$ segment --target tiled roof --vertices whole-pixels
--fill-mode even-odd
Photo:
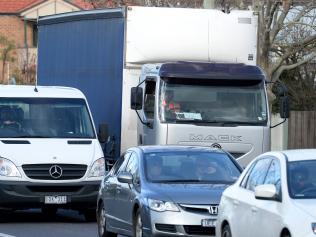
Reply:
[[[49,0],[0,0],[0,14],[3,13],[7,13],[11,14],[18,13],[24,10],[24,9],[28,9],[39,4]],[[91,4],[87,3],[85,0],[63,0],[70,3],[80,8],[85,10],[93,8]]]
[[[46,0],[0,0],[0,13],[17,13],[24,9],[45,1]]]

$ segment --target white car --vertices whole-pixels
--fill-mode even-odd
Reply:
[[[216,237],[223,237],[316,237],[316,149],[311,150],[292,150],[276,152],[269,152],[261,155],[249,164],[235,184],[225,190],[220,202],[218,219],[216,227]]]

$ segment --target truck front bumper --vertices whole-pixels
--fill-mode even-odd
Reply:
[[[64,208],[79,210],[96,208],[98,192],[100,183],[100,181],[89,181],[77,183],[59,183],[59,184],[23,182],[0,181],[0,209],[9,209],[13,210],[33,208],[39,208],[53,204],[45,204],[45,196],[67,196],[67,204],[60,204],[56,205],[57,207]]]

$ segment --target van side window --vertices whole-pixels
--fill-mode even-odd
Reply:
[[[144,102],[144,112],[147,119],[154,119],[154,111],[155,99],[155,95],[156,81],[146,81],[145,89]]]

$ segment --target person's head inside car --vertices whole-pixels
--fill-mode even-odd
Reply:
[[[218,169],[216,162],[214,162],[204,157],[198,157],[196,161],[196,174],[199,180],[200,179],[205,179],[214,178],[217,174],[219,172]]]
[[[149,179],[153,180],[158,179],[161,175],[162,171],[162,167],[163,163],[162,158],[159,156],[153,156],[148,159],[147,160],[147,170]]]
[[[292,172],[292,174],[290,178],[292,183],[293,191],[297,193],[299,193],[310,187],[309,178],[309,173],[307,169],[303,167],[296,167]]]

